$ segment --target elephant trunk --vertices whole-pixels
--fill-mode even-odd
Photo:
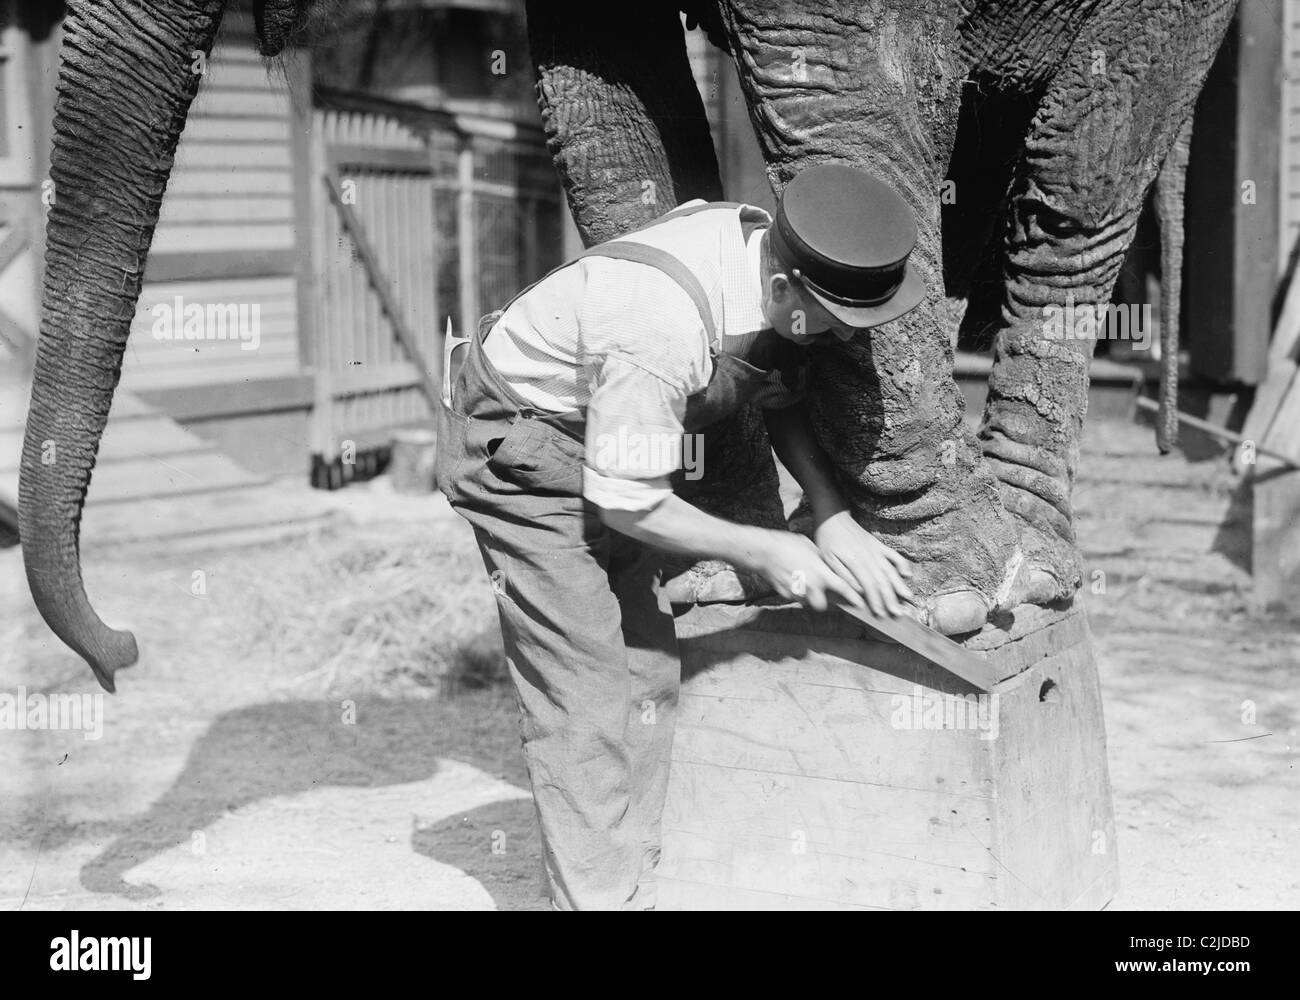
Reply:
[[[1189,113],[1159,171],[1156,184],[1156,207],[1160,228],[1161,254],[1161,372],[1157,429],[1157,445],[1161,454],[1167,454],[1178,441],[1178,393],[1182,282],[1185,230],[1185,194],[1193,121]]]
[[[79,531],[82,508],[115,389],[153,235],[176,147],[221,19],[224,0],[175,0],[163,6],[143,0],[70,3],[64,33],[51,165],[54,199],[48,218],[41,324],[20,474],[19,525],[27,576],[35,603],[51,630],[88,662],[102,686],[113,692],[115,671],[136,661],[135,637],[107,627],[90,606],[80,573]]]

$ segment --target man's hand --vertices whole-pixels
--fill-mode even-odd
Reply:
[[[764,414],[770,439],[778,457],[799,483],[817,524],[813,536],[822,557],[844,582],[865,596],[867,605],[877,615],[906,613],[899,599],[913,601],[911,592],[902,579],[911,572],[906,560],[853,521],[836,486],[836,474],[828,457],[818,443],[807,410],[801,403],[781,410],[767,410]]]
[[[827,561],[815,545],[803,535],[777,530],[764,530],[759,546],[747,568],[761,575],[781,597],[799,602],[817,611],[825,611],[833,600],[842,600],[860,608],[863,602],[851,580],[847,582]]]
[[[913,595],[903,578],[911,575],[911,569],[906,559],[856,523],[846,509],[822,521],[814,531],[816,547],[827,564],[845,581],[864,595],[868,606],[877,615],[897,615],[905,613],[901,601],[914,601]]]
[[[661,550],[701,558],[715,558],[764,578],[781,597],[799,602],[814,610],[825,611],[832,601],[864,607],[855,578],[837,570],[811,540],[799,533],[735,524],[709,515],[671,493],[648,511],[602,510],[602,516],[608,527]],[[856,546],[835,546],[846,550],[839,555],[855,565],[872,560],[844,554]],[[860,536],[879,546],[874,538],[854,526]],[[853,541],[860,548],[861,538],[854,534]]]

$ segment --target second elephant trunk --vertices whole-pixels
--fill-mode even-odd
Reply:
[[[134,0],[103,3],[87,1],[70,5],[64,33],[51,165],[55,199],[49,215],[41,323],[30,408],[21,462],[19,524],[28,581],[37,607],[54,633],[87,661],[106,690],[114,690],[114,671],[136,661],[135,637],[107,627],[88,603],[78,556],[80,518],[140,291],[145,263],[178,142],[205,63],[221,20],[224,0],[181,0],[163,5]]]

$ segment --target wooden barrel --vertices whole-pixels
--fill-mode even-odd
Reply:
[[[818,615],[790,606],[697,606],[678,617],[683,673],[659,873],[660,909],[878,908],[945,909],[1101,908],[1117,892],[1117,860],[1100,690],[1085,613],[1023,607],[1009,629],[987,628],[965,644],[993,663],[1000,681],[987,694],[840,613]]]

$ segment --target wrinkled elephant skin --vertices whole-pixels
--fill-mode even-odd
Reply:
[[[688,0],[687,16],[732,53],[772,183],[779,190],[800,167],[825,161],[856,164],[890,181],[913,206],[920,229],[914,263],[930,284],[927,302],[904,318],[844,343],[810,350],[810,403],[814,422],[857,518],[915,563],[913,586],[932,625],[950,633],[973,630],[1003,607],[1070,597],[1081,579],[1069,508],[1092,342],[1043,336],[1047,307],[1108,301],[1145,193],[1183,129],[1235,6],[1234,0],[961,0]],[[50,170],[58,195],[49,213],[41,328],[20,479],[20,531],[32,596],[54,633],[86,659],[105,688],[137,655],[133,636],[104,625],[86,599],[79,563],[80,518],[177,144],[201,77],[192,71],[193,52],[209,52],[225,7],[223,0],[82,0],[68,4]],[[629,11],[589,0],[560,4],[530,0],[527,11],[543,125],[579,231],[588,244],[619,235],[690,198],[719,199],[723,191],[705,112],[692,76],[677,4],[649,2]],[[721,516],[773,527],[784,523],[771,454],[758,416],[749,411],[708,430],[710,461],[695,502]],[[1021,137],[997,162],[1009,165],[1003,186],[982,203],[940,204],[944,178],[965,177],[967,155],[954,158],[963,106],[979,115],[1007,107]],[[958,322],[993,336],[996,355],[980,434],[965,431],[951,347]],[[305,0],[259,0],[253,8],[262,52],[272,54],[332,4]],[[748,586],[724,568],[715,582],[693,577],[692,593],[716,600]],[[995,279],[977,284],[979,258]]]

